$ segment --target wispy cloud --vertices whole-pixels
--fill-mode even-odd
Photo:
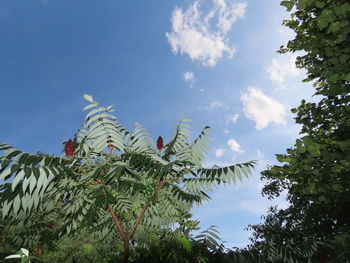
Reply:
[[[227,4],[225,0],[213,0],[213,6],[208,13],[203,14],[200,9],[200,0],[197,0],[185,11],[180,8],[176,7],[173,12],[171,20],[172,24],[172,31],[165,34],[174,53],[187,54],[192,60],[200,62],[203,66],[215,66],[218,60],[222,58],[226,54],[231,59],[236,50],[229,45],[227,34],[231,29],[233,25],[238,19],[243,18],[247,4],[243,2],[233,4]]]
[[[218,158],[222,157],[225,153],[227,150],[223,149],[217,149],[215,152],[215,156]]]
[[[232,124],[236,123],[237,119],[238,121],[239,115],[237,112],[236,114],[230,115],[227,120],[226,124],[228,124],[232,123]]]
[[[296,55],[279,55],[279,56],[272,59],[271,63],[267,66],[266,71],[268,72],[270,80],[275,84],[277,85],[277,89],[286,89],[286,82],[292,78],[297,76],[300,74],[300,70],[296,68],[295,63],[296,59]]]
[[[195,77],[194,78],[194,73],[192,72],[186,72],[185,71],[184,76],[185,81],[194,81]]]
[[[223,107],[225,104],[217,100],[210,102],[208,106],[207,105],[207,110],[212,110],[219,107]]]
[[[228,140],[227,143],[229,147],[230,147],[232,151],[239,153],[243,153],[244,152],[239,144],[235,139],[232,138]]]
[[[187,71],[186,73],[185,71],[183,78],[184,76],[184,80],[188,83],[189,83],[189,84],[192,89],[194,82],[195,84],[195,76],[193,72],[191,72]]]
[[[265,95],[260,89],[252,87],[248,87],[248,93],[242,94],[240,98],[243,103],[243,109],[244,113],[247,118],[252,120],[256,122],[255,129],[260,130],[266,127],[271,123],[280,124],[286,124],[285,119],[286,111],[285,106],[276,100]]]

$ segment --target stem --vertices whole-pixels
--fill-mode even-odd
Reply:
[[[144,205],[132,228],[128,236],[130,240],[132,238],[134,233],[135,233],[137,227],[141,221],[146,211],[150,205],[152,201],[150,198]],[[156,187],[155,192],[154,194],[158,193],[159,190],[164,186],[165,182],[164,178],[161,178],[158,183]]]
[[[128,263],[129,261],[129,241],[130,239],[124,230],[123,227],[121,219],[115,214],[111,205],[110,203],[108,206],[109,213],[110,213],[117,228],[119,233],[120,233],[123,243],[124,249],[124,256],[123,261],[124,263]]]
[[[108,207],[109,213],[110,213],[115,224],[122,238],[123,242],[126,240],[128,240],[128,237],[125,231],[124,231],[121,219],[115,214],[111,205],[109,203]]]
[[[129,263],[129,240],[123,240],[124,250],[123,263]]]
[[[123,242],[124,250],[124,255],[123,262],[125,263],[129,263],[129,253],[130,241],[134,234],[146,211],[150,205],[152,201],[150,198],[144,205],[131,230],[128,235],[125,231],[124,231],[121,219],[115,214],[111,205],[111,204],[108,205],[108,209],[119,232],[121,236]],[[154,194],[157,194],[162,187],[164,186],[165,182],[164,178],[161,178],[157,184]]]

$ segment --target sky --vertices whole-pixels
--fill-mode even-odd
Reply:
[[[253,160],[259,160],[251,177],[233,185],[221,187],[210,193],[211,201],[193,209],[194,218],[200,220],[202,229],[216,224],[226,247],[243,247],[249,244],[250,232],[243,229],[250,224],[258,224],[270,205],[288,206],[284,196],[271,202],[259,194],[264,183],[260,179],[260,172],[270,165],[276,165],[275,154],[284,153],[288,147],[292,147],[300,129],[295,123],[290,109],[299,106],[301,99],[314,100],[312,86],[301,82],[306,72],[295,68],[294,62],[297,54],[277,54],[277,50],[295,35],[281,24],[284,19],[288,19],[289,13],[274,0],[181,0],[177,1],[101,0],[1,0],[0,7],[0,141],[31,153],[41,151],[52,154],[61,154],[63,142],[72,137],[82,123],[85,114],[82,109],[87,103],[81,95],[90,94],[103,105],[115,105],[117,119],[128,129],[133,129],[135,122],[141,123],[156,138],[161,135],[165,141],[169,140],[177,123],[182,119],[191,119],[192,132],[195,137],[205,125],[211,127],[211,143],[205,166],[210,167],[214,164],[223,166]]]

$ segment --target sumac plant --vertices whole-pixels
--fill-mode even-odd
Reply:
[[[52,222],[46,222],[48,231],[55,232],[48,235],[51,241],[54,236],[58,238],[67,235],[72,235],[81,228],[97,234],[102,238],[117,234],[123,245],[123,262],[129,262],[130,246],[137,244],[137,238],[147,235],[147,228],[159,228],[172,225],[178,220],[180,214],[191,209],[192,205],[210,199],[207,193],[219,184],[236,182],[237,178],[241,180],[243,176],[248,177],[255,161],[223,167],[203,168],[203,162],[208,149],[207,145],[210,127],[204,127],[198,137],[191,142],[188,120],[181,121],[168,143],[164,145],[161,136],[156,145],[143,127],[138,124],[132,132],[124,128],[112,114],[112,106],[102,107],[89,94],[83,97],[90,103],[83,109],[88,111],[82,126],[75,135],[74,140],[68,140],[64,146],[64,154],[60,156],[41,154],[36,155],[23,152],[0,142],[0,198],[1,216],[8,224],[24,226],[34,220],[38,220],[38,214],[44,219],[53,218]],[[31,235],[23,235],[16,239],[19,247],[33,238]],[[31,233],[37,228],[43,228],[43,224],[31,224]],[[40,236],[38,242],[49,242]],[[36,244],[36,252],[40,251],[40,244]]]

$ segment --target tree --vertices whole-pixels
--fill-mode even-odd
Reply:
[[[30,229],[32,235],[17,236],[17,243],[30,244],[29,240],[36,241],[36,244],[31,244],[33,250],[40,252],[41,244],[73,233],[82,229],[97,235],[102,239],[117,233],[123,244],[124,262],[129,262],[130,243],[141,243],[147,233],[147,229],[168,226],[176,222],[181,214],[189,210],[194,203],[199,203],[210,198],[207,193],[217,185],[235,182],[238,177],[241,181],[243,175],[248,176],[254,163],[253,161],[221,168],[216,166],[209,169],[202,167],[207,148],[209,127],[204,127],[199,136],[191,143],[188,120],[184,120],[177,126],[171,140],[164,147],[161,136],[157,142],[157,151],[153,147],[152,138],[141,125],[137,124],[133,132],[127,131],[112,114],[112,106],[102,107],[89,95],[84,95],[85,99],[90,102],[83,110],[89,110],[82,127],[77,133],[74,139],[65,142],[65,156],[60,157],[43,154],[35,155],[23,152],[5,144],[0,144],[0,150],[4,153],[0,158],[0,180],[5,179],[0,189],[1,214],[8,224],[19,227],[25,225],[25,229]],[[43,235],[43,223],[46,231],[50,238],[46,240]],[[109,231],[114,228],[115,232]]]
[[[288,200],[291,204],[288,209],[276,210],[271,210],[263,224],[251,226],[255,232],[252,241],[257,245],[262,246],[268,241],[274,241],[279,244],[294,246],[308,240],[318,240],[330,242],[332,246],[319,251],[320,262],[324,262],[332,251],[335,262],[342,261],[341,257],[350,258],[349,252],[344,248],[350,246],[350,218],[347,211],[350,206],[350,54],[350,3],[346,0],[287,0],[280,3],[289,10],[293,12],[289,20],[284,21],[284,25],[292,29],[296,34],[294,39],[280,49],[280,53],[302,51],[304,55],[297,57],[296,66],[307,70],[307,77],[304,81],[308,82],[312,81],[316,90],[315,95],[321,96],[319,103],[311,103],[303,100],[298,108],[291,111],[297,115],[295,119],[297,123],[302,125],[301,138],[297,139],[294,147],[287,149],[287,154],[277,154],[277,160],[283,164],[273,166],[262,172],[262,179],[269,181],[262,190],[263,195],[267,195],[270,199],[280,195],[283,190],[288,190]]]

